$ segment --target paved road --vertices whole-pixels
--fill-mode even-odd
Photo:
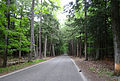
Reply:
[[[19,72],[13,74],[2,78],[0,78],[0,81],[84,81],[80,75],[76,67],[72,61],[71,61],[70,57],[66,56],[60,56],[58,57],[57,57],[51,60],[46,62],[33,67]]]

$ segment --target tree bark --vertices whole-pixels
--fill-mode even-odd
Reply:
[[[4,56],[3,63],[3,67],[6,67],[7,65],[7,61],[8,49],[8,36],[9,35],[5,34],[5,47],[4,54],[3,58]],[[8,30],[10,26],[10,9],[9,11],[10,4],[10,0],[7,0],[7,6],[8,4],[7,13],[7,23],[6,30]]]
[[[20,44],[19,49],[19,61],[20,63],[21,55],[21,36],[20,34],[20,39],[19,40]],[[22,21],[21,23],[22,19],[22,12],[23,10],[21,6],[21,16],[20,20],[21,18],[20,23],[20,29],[22,26]]]
[[[30,49],[30,53],[28,61],[32,61],[33,50],[34,38],[34,1],[36,0],[32,0],[32,13],[31,26],[31,42]]]
[[[42,28],[42,26],[40,26],[39,31],[40,31],[39,36],[39,58],[42,59],[41,46],[41,42],[42,44],[41,40],[42,36],[41,38],[42,34],[41,36]],[[41,13],[40,20],[40,24],[42,24],[42,11],[40,13]],[[42,0],[41,1],[41,5],[42,5]],[[42,8],[41,6],[41,10],[42,10]]]
[[[85,31],[85,44],[84,42],[85,46],[85,59],[87,62],[88,58],[87,49],[87,33]]]
[[[99,47],[97,47],[96,50],[96,56],[95,60],[98,60],[100,56],[99,55]]]
[[[79,43],[80,47],[79,45],[80,49],[79,51],[81,52],[79,52],[80,56],[79,56],[81,59],[82,55],[82,43],[81,36],[80,36],[79,40],[80,44]],[[81,35],[81,33],[79,34]]]
[[[54,44],[52,44],[52,53],[54,57],[55,55],[55,53]]]
[[[38,58],[38,50],[39,50],[38,48],[39,44],[38,46],[39,43],[39,39],[38,41],[39,36],[38,38],[39,34],[37,34],[36,46],[36,58]],[[39,29],[38,28],[38,30],[39,30]]]
[[[120,11],[119,13],[120,8],[119,5],[120,1],[118,0],[111,0],[111,2],[112,8],[111,6],[112,10],[112,22],[113,34],[114,42],[114,46],[115,60],[115,73],[116,75],[120,75],[120,21],[119,23],[120,15]]]
[[[77,57],[79,57],[79,42],[77,38]]]
[[[88,60],[87,47],[87,34],[86,25],[85,27],[85,39],[84,43],[85,47],[85,60],[87,61]],[[87,4],[86,0],[85,1],[85,19],[87,16],[87,10],[86,5],[87,7],[86,2]]]
[[[47,47],[47,34],[45,37],[44,49],[44,56],[46,59],[46,55]]]
[[[41,26],[39,29],[40,33],[39,34],[39,54],[40,60],[42,58],[41,47]]]
[[[33,34],[33,44],[34,46],[33,47],[34,59],[38,58],[37,57],[36,51],[35,48],[35,38]]]
[[[71,48],[71,55],[74,55],[74,44],[72,39],[71,44],[72,47]]]

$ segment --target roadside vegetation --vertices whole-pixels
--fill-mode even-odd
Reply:
[[[72,1],[62,7],[60,3],[61,3],[61,0],[0,0],[0,72],[8,72],[29,65],[43,61],[45,61],[41,59],[44,58],[51,56],[57,56],[66,53],[70,56],[80,57],[79,58],[80,61],[83,57],[84,59],[81,63],[86,63],[84,62],[91,63],[96,63],[96,67],[92,66],[86,69],[95,72],[100,76],[108,75],[109,77],[114,76],[120,76],[120,21],[119,23],[120,17],[120,0],[75,0],[75,2]],[[65,24],[59,22],[62,20],[58,20],[57,16],[59,13],[66,14],[66,20],[62,21]],[[104,66],[105,63],[108,64],[108,67],[103,68]],[[98,69],[96,68],[100,66],[103,66]],[[9,62],[11,59],[13,62]],[[35,60],[38,59],[40,60]]]
[[[59,30],[60,24],[55,13],[56,13],[61,9],[59,0],[51,0],[47,1],[43,0],[5,0],[0,0],[0,67],[6,67],[10,65],[17,64],[25,61],[30,62],[35,59],[40,59],[45,58],[49,56],[55,56],[59,55],[64,52],[63,51],[61,47],[62,45],[60,37],[60,32]]]
[[[8,66],[4,68],[0,68],[0,75],[6,74],[20,69],[33,65],[44,61],[47,61],[49,59],[36,59],[38,60],[34,60],[30,62],[26,62],[18,64]]]

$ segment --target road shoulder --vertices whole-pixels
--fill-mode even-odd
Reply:
[[[84,81],[90,81],[86,78],[88,77],[84,77],[86,76],[84,75],[82,71],[81,73],[81,70],[78,66],[78,64],[77,66],[75,60],[71,58],[71,59],[78,71],[83,80]]]
[[[98,68],[96,68],[94,69],[95,64],[94,66],[92,63],[93,62],[84,61],[84,60],[77,57],[71,57],[75,62],[77,66],[78,66],[85,76],[85,78],[86,76],[88,80],[91,81],[120,81],[115,79],[117,78],[113,76],[109,77],[105,76],[102,76],[95,71],[100,69]],[[96,66],[98,66],[97,64]],[[91,68],[91,66],[92,66],[92,67]],[[118,79],[119,79],[119,78],[118,77]]]

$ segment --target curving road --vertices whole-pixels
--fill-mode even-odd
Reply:
[[[7,76],[3,77],[0,78],[0,81],[84,81],[81,76],[72,60],[71,59],[70,57],[66,56],[61,56],[57,57],[53,59],[43,63],[41,63],[37,65],[27,69],[17,72]]]

